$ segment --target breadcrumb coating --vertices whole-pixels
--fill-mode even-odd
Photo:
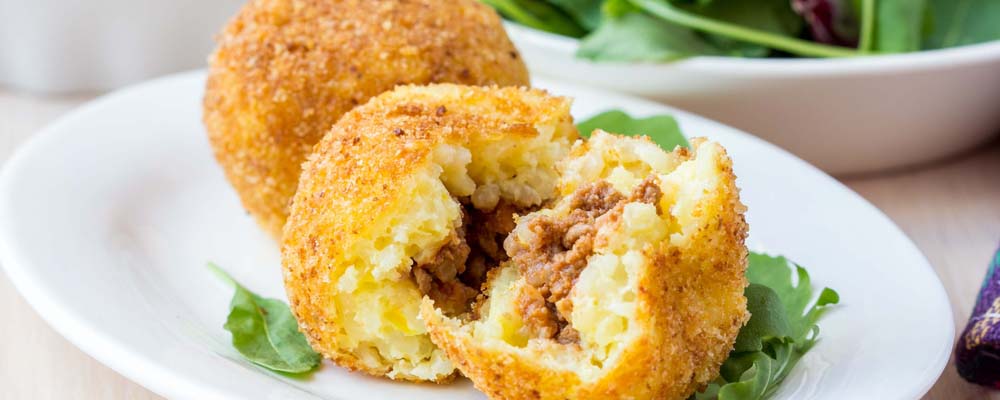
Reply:
[[[719,368],[730,352],[740,330],[749,318],[744,295],[747,250],[744,243],[748,231],[729,159],[721,145],[699,139],[691,140],[692,149],[679,148],[668,155],[647,139],[623,138],[598,131],[586,142],[579,142],[560,167],[562,197],[553,205],[522,217],[508,239],[529,247],[541,237],[534,220],[565,217],[574,213],[573,194],[594,182],[606,182],[623,193],[655,182],[663,196],[623,201],[597,219],[593,229],[593,249],[567,298],[573,306],[548,308],[566,319],[579,338],[571,342],[561,341],[549,332],[535,328],[537,318],[521,307],[525,298],[542,301],[523,265],[508,264],[492,272],[479,318],[448,317],[425,297],[420,310],[433,340],[475,385],[492,399],[684,399],[717,377]],[[531,313],[545,312],[546,307],[533,307]]]
[[[565,156],[578,136],[569,113],[570,101],[538,90],[519,88],[492,88],[441,84],[426,86],[400,86],[345,114],[318,144],[306,163],[283,234],[282,256],[286,293],[299,325],[315,349],[341,366],[395,379],[445,381],[454,376],[454,366],[431,341],[419,316],[419,307],[423,292],[412,275],[417,260],[432,259],[442,248],[455,240],[456,232],[463,230],[463,207],[473,207],[483,212],[500,212],[502,202],[521,208],[537,207],[558,194],[556,163]]]
[[[494,10],[473,0],[436,1],[428,0],[370,1],[361,0],[252,0],[229,22],[217,39],[217,48],[210,58],[203,118],[215,155],[245,207],[264,229],[278,239],[304,162],[312,147],[345,112],[398,85],[446,82],[474,85],[529,85],[528,73],[516,49],[512,46]]]

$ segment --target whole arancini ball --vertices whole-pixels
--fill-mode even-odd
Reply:
[[[276,238],[280,236],[303,164],[312,147],[344,113],[370,98],[401,84],[456,83],[472,85],[529,85],[527,70],[503,29],[500,19],[492,9],[473,0],[440,1],[430,0],[384,1],[344,0],[257,0],[249,2],[226,26],[211,57],[205,96],[203,118],[215,155],[246,208],[259,224]]]

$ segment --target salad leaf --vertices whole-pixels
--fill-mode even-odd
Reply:
[[[740,400],[765,398],[773,393],[799,360],[817,342],[819,330],[817,322],[830,306],[839,303],[839,294],[828,288],[822,289],[817,299],[812,301],[814,294],[809,275],[805,269],[781,256],[773,256],[752,252],[749,256],[747,275],[750,284],[745,292],[748,302],[748,309],[752,315],[750,320],[740,332],[733,351],[720,369],[720,378],[705,391],[694,396],[698,399]]]
[[[570,37],[581,37],[587,32],[571,18],[558,8],[543,0],[479,0],[495,9],[501,14],[509,19],[529,27]]]
[[[690,11],[672,1],[664,0],[628,0],[644,11],[662,20],[707,34],[715,35],[738,41],[754,44],[802,56],[831,57],[858,55],[857,51],[842,47],[823,44],[742,25],[728,21],[720,20],[698,14]],[[752,0],[727,0],[727,4],[738,4]]]
[[[782,337],[791,336],[792,328],[788,316],[784,311],[784,305],[776,292],[772,289],[758,283],[751,283],[744,292],[748,302],[747,307],[753,317],[742,329],[734,346],[734,352],[750,352],[763,350],[763,339],[767,337]]]
[[[598,61],[669,61],[696,55],[723,55],[757,57],[766,56],[770,49],[766,47],[723,36],[698,31],[649,14],[628,0],[609,0],[604,3],[604,22],[582,41],[577,56]],[[681,4],[678,8],[694,15],[700,15],[781,33],[789,29],[796,32],[801,30],[802,20],[781,0],[765,0],[772,5],[777,3],[778,7],[763,7],[750,1],[736,0],[717,1],[703,0],[698,2]]]
[[[561,9],[573,18],[580,26],[589,31],[596,29],[600,25],[602,18],[602,6],[605,0],[550,0],[550,2]]]
[[[507,18],[536,29],[583,39],[577,56],[597,61],[626,62],[666,62],[697,55],[719,55],[749,57],[785,56],[810,57],[843,57],[879,53],[896,53],[958,46],[1000,40],[1000,1],[994,0],[480,0],[495,8]]]
[[[876,2],[874,34],[874,50],[885,53],[897,53],[917,51],[921,49],[922,34],[926,5],[926,0],[880,0]]]
[[[827,309],[826,305],[835,304],[839,301],[839,295],[834,290],[827,288],[822,289],[816,302],[812,302],[813,290],[809,274],[803,267],[791,262],[783,256],[771,256],[759,253],[750,253],[747,271],[747,277],[750,282],[765,286],[775,291],[784,306],[785,313],[789,316],[790,332],[789,336],[796,341],[814,341],[814,337],[817,332],[816,322]],[[793,274],[797,282],[793,283]]]
[[[933,49],[951,47],[985,42],[995,40],[1000,40],[1000,1],[992,0],[926,0],[928,4],[928,12],[930,16],[930,28],[923,42],[923,49]]]
[[[601,129],[613,133],[630,136],[645,135],[662,148],[668,151],[672,150],[677,146],[687,147],[688,143],[681,132],[678,124],[672,116],[666,115],[660,115],[643,118],[634,118],[620,110],[609,110],[593,116],[588,119],[578,123],[577,127],[582,137],[589,137],[594,130]]]
[[[640,8],[634,5],[628,0],[606,0],[602,7],[602,15],[606,18],[618,18],[630,12],[641,12]]]
[[[704,16],[764,31],[791,36],[797,36],[802,30],[804,26],[804,20],[789,5],[789,0],[716,0],[689,9]]]
[[[688,5],[679,2],[678,7],[684,10],[713,20],[725,22],[740,26],[791,38],[797,38],[804,28],[804,20],[789,5],[789,0],[715,0],[707,2],[696,3]],[[770,52],[768,47],[744,41],[737,37],[724,36],[713,34],[706,34],[709,40],[732,55],[739,55],[751,57],[764,57]]]
[[[788,2],[784,0],[723,0],[690,2],[659,0],[607,0],[604,5],[604,19],[597,29],[582,40],[577,56],[597,61],[670,61],[697,55],[723,55],[753,57],[767,56],[771,48],[807,55],[830,56],[855,54],[854,50],[810,42],[797,38],[804,25],[802,18],[792,10]],[[630,7],[637,12],[622,12]],[[628,8],[622,4],[632,4]]]
[[[313,370],[321,362],[321,356],[312,349],[304,335],[298,329],[297,323],[287,305],[279,300],[261,297],[242,286],[215,264],[209,263],[208,268],[226,282],[236,288],[230,304],[230,312],[224,326],[232,335],[232,345],[248,360],[258,365],[274,371],[289,373],[303,373]]]
[[[644,13],[638,12],[629,12],[619,17],[606,19],[598,29],[583,39],[577,52],[577,56],[595,61],[654,61],[659,62],[676,60],[694,55],[724,55],[722,51],[692,30],[672,24],[666,23]]]
[[[811,39],[817,42],[852,47],[858,44],[859,50],[868,48],[859,45],[863,23],[861,16],[867,14],[874,14],[874,0],[792,0],[792,7],[795,12],[802,15],[811,34]]]

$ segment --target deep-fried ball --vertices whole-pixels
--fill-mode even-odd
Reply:
[[[578,143],[560,167],[560,196],[553,206],[520,217],[504,246],[512,259],[493,272],[477,314],[449,318],[432,299],[424,299],[421,310],[433,340],[477,387],[493,399],[684,399],[718,376],[719,367],[732,350],[737,334],[748,318],[745,296],[746,226],[729,158],[720,144],[694,139],[691,150],[680,148],[668,154],[647,139],[623,138],[598,131],[585,143]]]
[[[397,379],[447,381],[455,372],[453,363],[432,342],[418,313],[423,295],[431,296],[447,315],[468,314],[489,269],[506,260],[502,242],[514,225],[513,214],[530,212],[558,194],[556,163],[568,153],[578,134],[571,121],[569,100],[526,88],[494,88],[440,84],[428,86],[404,86],[378,96],[344,115],[318,144],[306,163],[283,234],[282,257],[286,290],[300,328],[316,350],[344,367]]]
[[[526,68],[504,31],[499,18],[492,9],[473,0],[415,0],[383,1],[357,0],[253,0],[240,11],[218,37],[218,46],[211,59],[204,103],[204,122],[217,159],[246,207],[263,228],[278,238],[304,162],[312,147],[346,111],[399,84],[449,82],[476,85],[528,85]]]

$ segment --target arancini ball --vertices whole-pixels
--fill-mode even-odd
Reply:
[[[587,142],[578,142],[567,159],[559,163],[560,195],[553,205],[519,217],[504,246],[511,259],[492,272],[477,313],[451,317],[431,298],[424,298],[421,311],[432,339],[476,387],[494,399],[650,399],[683,400],[716,378],[748,316],[744,294],[747,250],[744,244],[747,229],[729,158],[721,145],[699,139],[691,140],[692,148],[665,152],[646,138],[621,137],[597,131]]]
[[[307,160],[283,235],[282,258],[286,291],[299,326],[315,349],[341,366],[395,379],[444,382],[461,372],[489,397],[498,399],[631,398],[683,399],[718,376],[718,370],[749,317],[744,296],[747,228],[730,160],[721,145],[701,139],[691,140],[692,147],[666,152],[645,137],[624,137],[597,131],[586,141],[580,140],[569,113],[570,101],[536,89],[439,85],[398,87],[345,114]]]
[[[474,85],[528,86],[528,71],[503,29],[499,16],[489,7],[474,0],[415,0],[383,1],[349,0],[253,0],[243,7],[218,36],[216,50],[210,57],[203,118],[216,157],[247,211],[275,238],[279,238],[301,171],[301,166],[313,146],[345,112],[398,85],[446,82]]]
[[[432,343],[419,313],[422,297],[431,296],[447,315],[469,314],[489,270],[506,259],[502,242],[514,225],[514,215],[528,213],[558,195],[556,163],[568,153],[578,134],[571,121],[569,100],[532,89],[464,86],[447,84],[424,86],[400,86],[346,113],[318,144],[306,163],[282,238],[282,259],[286,292],[299,326],[316,350],[341,366],[379,376],[416,381],[446,381],[455,374],[454,364]]]

